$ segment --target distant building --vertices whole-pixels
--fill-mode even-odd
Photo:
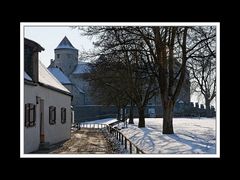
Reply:
[[[86,73],[90,72],[90,67],[88,63],[78,60],[78,51],[71,43],[66,36],[63,39],[54,51],[55,53],[55,59],[50,61],[51,63],[48,69],[67,89],[71,91],[73,98],[72,105],[74,109],[76,121],[89,120],[99,117],[104,117],[105,114],[116,114],[116,107],[108,107],[102,106],[96,103],[89,93],[91,88],[88,82],[84,78]],[[177,99],[176,111],[180,112],[183,108],[183,105],[186,105],[190,103],[190,85],[188,73],[185,81],[178,100]],[[161,101],[159,96],[154,96],[149,102],[146,111],[146,116],[161,116],[162,112]]]
[[[54,51],[55,53],[55,60],[51,60],[51,64],[49,65],[48,69],[66,88],[70,90],[73,96],[72,106],[83,105],[92,105],[95,103],[91,101],[91,98],[89,94],[89,87],[88,83],[84,79],[84,74],[89,72],[89,67],[87,63],[86,62],[82,62],[78,60],[78,51],[70,42],[66,36],[65,36],[58,46],[56,48]]]
[[[68,139],[70,138],[71,128],[72,115],[71,102],[72,97],[70,91],[61,84],[47,69],[39,60],[38,53],[44,50],[39,44],[31,40],[24,38],[24,107],[24,153],[30,153],[37,150],[42,147],[48,147],[48,145],[54,144]]]

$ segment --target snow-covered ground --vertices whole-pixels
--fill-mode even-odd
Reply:
[[[121,130],[122,133],[147,154],[216,154],[216,119],[212,118],[174,118],[173,122],[174,130],[175,134],[167,135],[162,133],[162,118],[146,118],[145,121],[146,128],[138,128],[138,119],[134,119],[134,124],[132,125],[128,124],[128,128],[125,128]],[[90,123],[103,123],[108,124],[117,120],[109,118],[95,121],[87,122]]]

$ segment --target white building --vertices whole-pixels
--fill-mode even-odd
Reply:
[[[24,100],[25,109],[24,110],[24,153],[30,153],[39,149],[39,147],[46,147],[49,145],[53,144],[69,139],[71,134],[71,122],[73,117],[72,114],[71,103],[72,97],[69,90],[64,87],[47,69],[38,59],[38,53],[44,50],[40,45],[35,42],[25,38],[24,42]]]

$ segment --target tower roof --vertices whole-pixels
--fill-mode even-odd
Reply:
[[[66,36],[65,36],[58,46],[57,47],[56,49],[73,49],[77,50],[71,43]]]
[[[83,62],[78,64],[73,72],[73,74],[78,74],[89,73],[91,69],[91,68],[88,63]]]

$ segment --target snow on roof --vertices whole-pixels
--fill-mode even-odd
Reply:
[[[54,68],[56,67],[52,68],[48,68],[48,69],[58,80],[59,81],[63,84],[71,84],[71,82],[67,76],[58,68]]]
[[[32,81],[32,79],[24,70],[24,79],[31,81]]]
[[[39,82],[44,84],[47,85],[51,86],[60,90],[70,93],[70,91],[63,86],[54,76],[54,75],[49,72],[47,68],[43,65],[41,61],[39,61]]]
[[[77,50],[71,43],[66,36],[65,36],[58,46],[57,47],[56,49],[73,49]]]
[[[90,65],[89,67],[88,63],[79,63],[76,67],[73,73],[74,74],[89,73],[90,71]]]

